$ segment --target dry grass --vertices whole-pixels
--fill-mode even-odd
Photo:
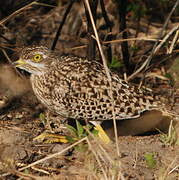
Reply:
[[[163,180],[169,178],[178,178],[179,167],[178,162],[177,148],[172,146],[167,147],[159,141],[159,138],[151,136],[146,141],[145,137],[122,137],[118,139],[116,127],[114,127],[115,131],[115,144],[113,143],[107,145],[100,142],[97,138],[91,137],[86,137],[54,153],[49,153],[49,149],[54,145],[45,148],[45,145],[39,146],[27,140],[27,134],[22,137],[23,140],[16,139],[17,135],[11,132],[11,137],[5,133],[2,132],[8,130],[1,123],[1,140],[4,133],[6,136],[5,141],[1,144],[0,153],[5,156],[0,158],[1,163],[4,167],[0,169],[1,173],[0,178],[7,178],[15,174],[17,178],[26,179],[79,179],[101,179],[110,180],[133,178],[152,177],[156,179]],[[9,96],[21,96],[31,88],[28,81],[16,76],[14,70],[8,66],[4,65],[0,69],[0,79],[1,87],[8,89],[11,95]],[[113,44],[124,41],[133,41],[137,40],[144,41],[142,40],[159,42],[158,46],[153,50],[155,54],[169,38],[175,32],[169,51],[171,54],[178,37],[178,26],[176,26],[162,39],[157,40],[152,38],[141,37],[109,41],[101,44],[112,43]],[[18,127],[19,127],[19,134],[23,135],[23,130],[25,129],[31,139],[38,132],[36,122],[32,117],[31,122],[27,122],[27,118],[25,117],[22,122],[25,121],[25,125],[7,121],[14,127],[12,129],[17,131]],[[152,152],[154,151],[158,154],[157,161],[158,167],[155,169],[148,169],[143,158],[146,151]],[[104,66],[106,70],[106,74],[110,83],[111,80],[102,48],[96,28],[91,17],[95,34],[95,38],[98,44],[103,61]],[[33,2],[26,6],[14,12],[14,13],[0,21],[1,25],[20,13],[28,9],[35,4],[41,6],[47,5]],[[18,163],[22,161],[22,159],[16,157],[22,149],[22,147],[31,155],[35,152],[36,159],[31,162],[25,161],[27,157],[24,157],[24,163]],[[86,148],[86,151],[75,150],[69,158],[63,155],[76,146],[80,146],[81,149]],[[65,159],[63,168],[53,167],[53,166],[60,158]],[[132,76],[128,77],[128,80],[132,78],[145,67],[149,59],[148,57],[144,63]],[[88,0],[85,0],[86,4],[90,13],[90,11]],[[51,161],[52,166],[45,165],[45,163]],[[11,141],[7,142],[7,137],[10,137]],[[114,118],[114,126],[116,126],[115,121],[115,115]],[[10,159],[6,158],[11,154]],[[114,99],[111,95],[111,101]],[[29,129],[26,123],[29,123]],[[22,129],[18,126],[23,126]],[[47,150],[44,153],[43,149]],[[19,112],[23,111],[21,108]],[[125,178],[123,174],[128,177]],[[72,51],[75,48],[71,48]]]

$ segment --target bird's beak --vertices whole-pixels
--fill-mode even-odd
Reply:
[[[18,60],[12,63],[15,67],[19,67],[27,63],[23,60],[21,59]]]

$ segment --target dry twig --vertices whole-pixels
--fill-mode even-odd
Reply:
[[[94,32],[95,36],[98,46],[102,59],[104,68],[105,68],[105,70],[110,86],[110,93],[112,106],[113,106],[112,110],[113,116],[113,120],[115,135],[116,144],[117,152],[118,156],[120,156],[118,141],[117,128],[115,115],[114,108],[114,102],[112,92],[112,81],[109,71],[106,61],[102,48],[100,42],[99,38],[95,25],[91,11],[90,6],[88,0],[85,0],[85,3],[89,12],[90,17]]]
[[[134,72],[133,74],[128,77],[128,80],[131,80],[133,78],[140,72],[145,68],[145,70],[147,69],[148,65],[149,65],[152,58],[156,51],[156,49],[159,50],[157,49],[161,47],[161,44],[158,45],[159,40],[160,40],[164,33],[164,31],[166,28],[168,24],[169,20],[171,17],[171,16],[175,10],[179,3],[179,0],[177,0],[175,4],[169,14],[166,20],[160,33],[158,39],[154,45],[152,50],[151,53],[146,60],[139,69]]]
[[[61,151],[50,155],[46,157],[36,161],[26,166],[19,169],[19,171],[22,171],[33,166],[43,162],[47,160],[55,157],[60,155],[69,150],[75,146],[81,143],[82,142],[87,140],[87,137],[84,137],[84,138],[74,143]],[[12,173],[7,173],[0,175],[0,177],[4,177],[9,175]]]

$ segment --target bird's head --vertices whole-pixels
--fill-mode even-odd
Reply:
[[[13,64],[17,67],[26,71],[32,74],[39,75],[43,74],[46,70],[48,70],[51,64],[55,58],[54,57],[52,53],[47,47],[41,46],[36,46],[32,47],[27,47],[25,48],[21,51],[19,60],[15,61]]]

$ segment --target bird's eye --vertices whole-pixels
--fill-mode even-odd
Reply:
[[[38,62],[41,61],[42,55],[40,54],[36,54],[35,56],[34,54],[33,60],[34,62]]]

